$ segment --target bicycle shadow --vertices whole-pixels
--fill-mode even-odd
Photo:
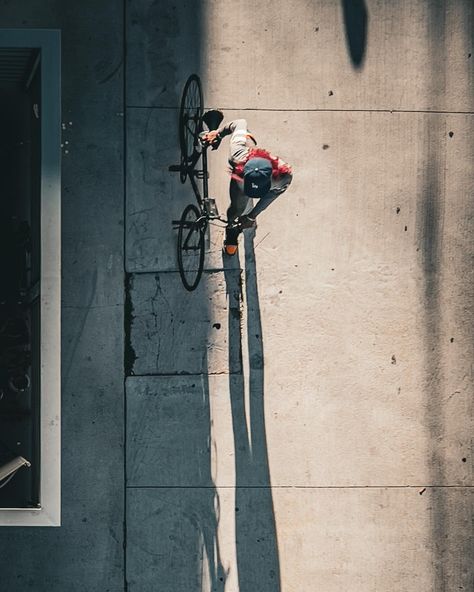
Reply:
[[[256,260],[254,250],[255,229],[244,231],[245,278],[234,272],[241,269],[239,254],[231,258],[223,256],[223,266],[228,295],[237,290],[240,294],[240,308],[245,307],[246,327],[234,322],[236,315],[241,315],[241,310],[229,307],[229,360],[242,353],[243,331],[247,331],[248,365],[248,409],[246,405],[244,374],[229,374],[229,382],[234,441],[236,486],[235,503],[235,528],[239,592],[279,592],[281,588],[277,537],[269,467],[265,422],[264,379],[264,350],[258,288]]]
[[[196,498],[191,497],[189,506],[184,508],[183,515],[187,517],[188,530],[183,538],[190,545],[188,559],[184,564],[188,574],[184,579],[183,584],[187,585],[194,580],[196,574],[200,574],[201,579],[200,586],[201,591],[208,589],[214,592],[224,592],[228,573],[224,568],[221,559],[218,537],[218,531],[220,508],[220,501],[218,491],[211,475],[210,457],[201,459],[194,457],[190,446],[189,456],[193,461],[199,473],[207,475],[208,482]],[[210,418],[210,395],[209,376],[203,373],[202,377],[203,399],[202,403],[206,410],[206,414]],[[207,441],[211,442],[211,427],[210,422],[206,422],[203,431]]]

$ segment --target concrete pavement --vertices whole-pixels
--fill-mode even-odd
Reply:
[[[2,586],[11,591],[198,591],[367,592],[471,590],[473,586],[472,554],[472,273],[473,176],[472,3],[461,2],[267,2],[134,0],[76,7],[57,3],[2,6],[4,25],[63,28],[63,96],[70,148],[63,162],[63,301],[63,525],[60,530],[1,529]],[[220,252],[222,230],[213,229],[205,272],[197,292],[186,293],[176,272],[175,235],[170,223],[193,196],[166,167],[178,160],[177,111],[182,85],[192,71],[202,76],[206,106],[223,108],[226,119],[245,116],[260,144],[287,159],[295,169],[294,184],[260,217],[256,234],[246,233],[238,258],[223,261]],[[226,139],[210,160],[211,190],[223,212],[227,203]]]

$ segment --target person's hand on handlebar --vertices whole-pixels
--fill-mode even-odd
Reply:
[[[201,138],[203,142],[211,146],[212,149],[214,150],[218,148],[222,139],[217,130],[212,130],[210,131],[202,134]]]

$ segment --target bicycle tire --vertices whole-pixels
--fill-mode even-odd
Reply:
[[[205,222],[197,222],[201,215],[200,211],[194,204],[190,204],[184,210],[181,217],[178,230],[177,251],[179,273],[183,284],[187,291],[194,291],[198,285],[202,275],[204,265],[205,245]],[[185,232],[188,228],[190,232]]]
[[[201,155],[199,139],[199,134],[202,128],[203,102],[202,86],[199,78],[196,74],[192,74],[187,80],[184,87],[181,100],[179,116],[179,137],[182,162],[188,166],[194,166]]]

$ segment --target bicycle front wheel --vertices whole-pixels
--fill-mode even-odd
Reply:
[[[178,232],[177,250],[178,260],[178,268],[184,287],[189,291],[193,291],[198,285],[203,271],[205,250],[205,232],[206,222],[202,218],[199,210],[195,205],[191,204],[185,208],[181,217]]]
[[[180,108],[179,121],[179,133],[182,161],[189,166],[193,166],[197,161],[200,155],[199,134],[202,128],[203,103],[203,99],[201,83],[199,78],[196,74],[192,74],[187,80],[183,91]]]

